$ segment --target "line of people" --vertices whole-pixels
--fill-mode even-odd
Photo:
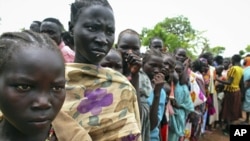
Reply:
[[[0,140],[51,141],[157,141],[198,141],[201,135],[212,129],[214,125],[225,123],[224,133],[228,133],[230,124],[241,117],[243,99],[243,111],[250,112],[249,88],[250,84],[249,67],[243,68],[240,63],[241,55],[233,55],[230,63],[228,59],[224,59],[224,67],[219,61],[214,63],[212,54],[208,52],[202,54],[195,60],[188,59],[185,48],[178,48],[173,52],[167,52],[163,49],[164,45],[162,39],[155,37],[150,40],[149,48],[143,55],[140,51],[141,45],[140,35],[132,29],[126,29],[119,33],[117,42],[113,48],[115,32],[115,19],[111,5],[105,0],[76,0],[71,6],[71,13],[69,25],[68,38],[63,38],[64,28],[57,18],[46,18],[41,23],[37,22],[32,23],[30,30],[3,33],[0,37],[0,108],[1,112],[0,127]],[[70,48],[63,43],[67,41],[75,47]],[[250,117],[247,113],[247,123]],[[35,24],[39,26],[38,31]],[[248,64],[247,59],[244,64]],[[190,125],[188,130],[186,125]]]

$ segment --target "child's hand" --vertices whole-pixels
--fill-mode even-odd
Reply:
[[[175,108],[181,108],[178,104],[175,99],[170,99],[171,105]]]
[[[191,59],[187,58],[184,62],[183,64],[185,67],[189,67],[191,62]]]
[[[142,65],[142,61],[140,57],[140,56],[137,55],[131,52],[127,53],[127,54],[125,58],[131,73],[133,74],[138,73]]]
[[[165,82],[164,77],[165,79],[165,77],[163,73],[159,73],[155,75],[152,81],[152,82],[154,86],[154,90],[160,91],[162,89]]]

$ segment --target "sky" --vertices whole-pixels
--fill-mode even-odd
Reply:
[[[117,39],[118,33],[127,28],[131,28],[135,30],[139,33],[141,33],[142,28],[153,28],[156,23],[163,21],[166,17],[170,18],[182,15],[188,18],[193,28],[200,31],[206,31],[203,35],[208,39],[211,47],[218,46],[222,46],[226,48],[226,50],[223,55],[227,57],[239,52],[239,50],[246,48],[247,45],[250,45],[250,0],[109,0],[114,12],[116,25],[116,41]],[[75,0],[0,0],[0,15],[1,19],[0,24],[0,34],[9,31],[18,31],[22,28],[28,29],[32,21],[37,20],[41,21],[48,17],[53,17],[59,19],[67,30],[68,28],[68,24],[70,13],[70,4]]]

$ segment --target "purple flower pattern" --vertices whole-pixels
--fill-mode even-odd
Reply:
[[[199,97],[203,102],[204,100],[204,95],[202,91],[200,91],[199,96]]]
[[[84,94],[84,95],[87,99],[82,100],[78,106],[77,109],[78,112],[83,114],[88,112],[92,112],[90,113],[95,116],[101,113],[102,109],[102,107],[106,107],[112,104],[113,102],[113,94],[111,93],[107,93],[107,90],[102,88],[98,88],[94,90],[86,90]]]
[[[136,134],[131,134],[127,136],[122,138],[122,141],[136,141],[138,139],[139,135],[140,134],[134,135]]]

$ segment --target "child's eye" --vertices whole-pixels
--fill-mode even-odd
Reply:
[[[18,91],[29,91],[31,88],[31,86],[27,85],[17,85],[16,88]]]
[[[87,26],[87,28],[88,30],[93,32],[97,30],[97,28],[93,26]]]
[[[107,34],[111,36],[112,35],[114,34],[114,30],[110,29],[107,31]]]
[[[52,91],[56,92],[60,92],[65,89],[63,88],[65,87],[59,86],[55,86],[57,87],[52,87]]]

